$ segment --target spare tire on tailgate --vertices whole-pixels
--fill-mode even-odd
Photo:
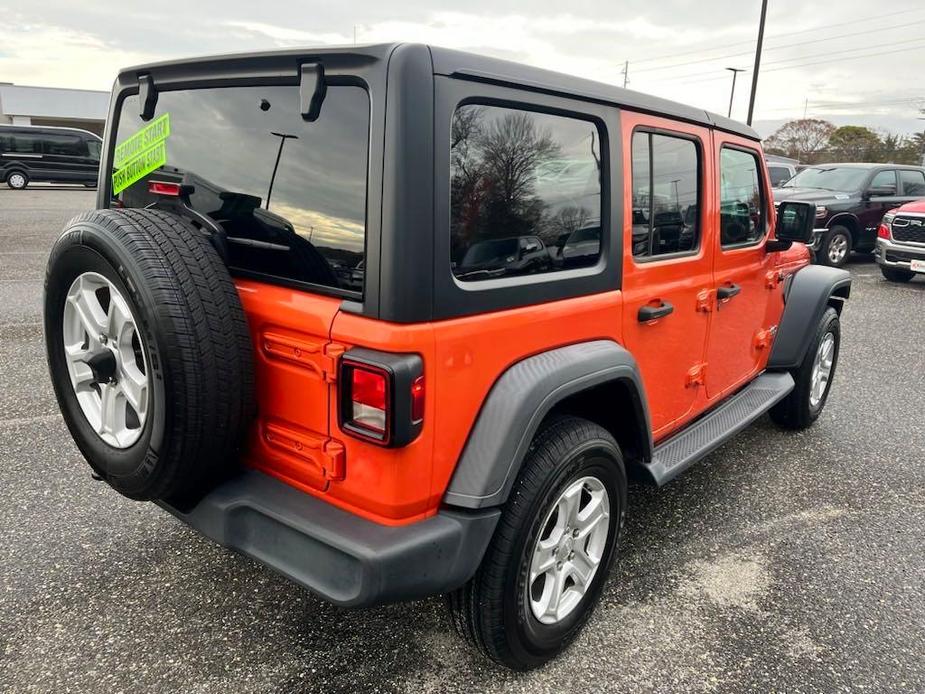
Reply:
[[[237,465],[243,438],[254,408],[252,347],[243,308],[227,268],[205,234],[180,217],[154,209],[92,211],[73,218],[51,251],[45,280],[44,323],[48,363],[57,399],[68,427],[79,448],[96,473],[122,494],[137,500],[164,499],[184,505]]]

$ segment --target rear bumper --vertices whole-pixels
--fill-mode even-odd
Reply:
[[[878,238],[876,244],[875,258],[879,264],[888,267],[909,270],[912,259],[925,261],[925,246],[910,244],[897,243],[888,239]]]
[[[259,472],[249,471],[217,487],[187,513],[160,503],[181,520],[216,542],[253,558],[338,606],[357,607],[418,598],[450,591],[462,585],[475,573],[501,513],[496,509],[474,512],[442,510],[435,516],[406,526],[383,526],[347,512]]]

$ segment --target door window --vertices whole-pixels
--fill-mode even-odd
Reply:
[[[48,134],[43,137],[45,154],[51,155],[74,156],[87,156],[88,154],[86,142],[77,136],[62,134]]]
[[[760,178],[761,164],[756,154],[742,150],[725,147],[721,150],[720,163],[721,186],[720,213],[721,243],[723,247],[755,244],[763,238],[766,230],[766,218],[763,192]]]
[[[883,189],[885,194],[886,189],[892,189],[893,193],[888,193],[894,195],[897,187],[896,176],[896,172],[893,170],[885,170],[877,173],[871,181],[870,188],[878,188]]]
[[[632,145],[633,163],[632,214],[633,254],[636,259],[690,252],[696,249],[699,241],[699,155],[697,145],[690,139],[646,132],[636,132],[633,137]]]
[[[601,244],[601,172],[600,135],[595,124],[579,119],[487,105],[468,104],[457,108],[452,123],[451,166],[451,262],[455,278],[466,282],[550,272],[577,267],[590,267],[598,262]]]
[[[903,189],[903,195],[910,196],[925,196],[925,175],[922,171],[910,170],[901,170],[899,174]]]

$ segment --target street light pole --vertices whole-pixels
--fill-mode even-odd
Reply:
[[[728,113],[727,116],[731,118],[731,113],[732,109],[736,83],[737,74],[746,70],[737,68],[730,67],[726,67],[725,69],[732,72],[732,81],[731,90]]]
[[[761,12],[755,58],[750,98],[747,121],[747,125],[752,125],[755,101],[759,72],[763,41],[765,27],[767,8],[767,0],[762,0]]]
[[[280,161],[283,148],[287,139],[298,139],[298,136],[294,135],[275,132],[271,132],[272,135],[280,138],[280,142],[278,152],[269,184],[265,207],[268,210],[273,187],[278,168]]]

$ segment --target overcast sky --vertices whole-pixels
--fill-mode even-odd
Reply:
[[[622,85],[624,61],[629,61],[629,87],[724,113],[728,109],[731,75],[725,67],[745,68],[738,81],[732,117],[745,120],[761,0],[625,0],[621,2],[537,0],[528,3],[476,0],[441,5],[411,1],[295,2],[280,0],[192,0],[185,2],[95,2],[91,0],[0,0],[0,82],[109,90],[118,68],[149,61],[213,53],[237,52],[303,45],[342,44],[361,42],[418,41],[489,54]],[[881,5],[840,0],[771,0],[756,110],[756,125],[764,136],[785,120],[806,115],[905,133],[925,129],[919,109],[925,108],[925,1],[899,0]]]

